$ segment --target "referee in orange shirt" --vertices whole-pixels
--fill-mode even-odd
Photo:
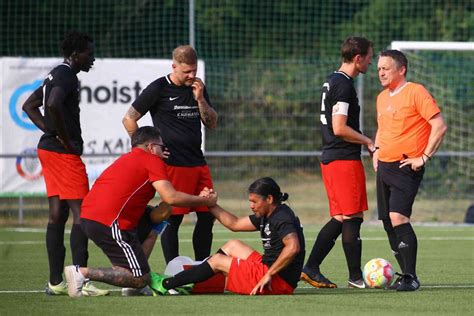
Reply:
[[[377,196],[379,219],[383,221],[384,228],[387,233],[390,245],[403,273],[390,288],[399,291],[415,291],[421,286],[416,274],[417,240],[416,235],[410,223],[412,208],[417,192],[423,177],[425,165],[431,159],[441,143],[447,128],[436,102],[427,90],[420,84],[408,82],[406,78],[408,63],[406,56],[402,52],[395,50],[387,50],[380,53],[378,64],[378,73],[380,82],[384,89],[377,97],[377,116],[378,128],[376,136],[376,145],[379,149],[373,154],[373,165],[377,175]]]

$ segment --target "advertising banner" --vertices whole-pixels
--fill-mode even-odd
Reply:
[[[88,157],[94,154],[122,154],[130,151],[130,139],[122,124],[122,118],[132,103],[144,88],[158,78],[172,72],[172,60],[136,59],[96,59],[93,67],[88,73],[80,72],[78,76],[80,84],[81,110],[80,114],[85,157],[83,157],[91,186],[99,174],[117,157]],[[0,121],[0,154],[4,156],[0,161],[0,194],[45,193],[45,187],[39,160],[35,157],[21,157],[17,154],[35,154],[38,141],[42,133],[29,119],[22,109],[22,105],[31,93],[42,84],[43,80],[51,69],[63,61],[58,58],[19,58],[7,57],[0,59],[0,98],[1,102]],[[152,125],[151,118],[149,114],[139,120],[139,126]],[[199,60],[197,76],[204,79],[204,63]]]

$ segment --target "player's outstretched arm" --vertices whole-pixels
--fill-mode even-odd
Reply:
[[[238,217],[231,213],[225,210],[216,204],[215,206],[209,208],[210,211],[218,221],[230,230],[235,232],[240,231],[256,231],[256,227],[253,225],[248,216],[242,217]]]
[[[133,106],[130,106],[122,120],[122,122],[126,130],[130,137],[138,128],[138,121],[142,116],[142,114],[136,110]]]
[[[27,115],[30,119],[38,128],[44,132],[46,132],[46,129],[44,121],[44,117],[39,109],[42,105],[42,91],[41,87],[40,87],[30,95],[23,105],[22,109]]]
[[[206,206],[210,207],[216,205],[217,201],[217,194],[213,191],[208,197],[192,195],[182,192],[176,190],[173,186],[170,181],[166,180],[159,180],[152,183],[152,185],[159,194],[162,200],[170,205],[180,207],[189,207]]]

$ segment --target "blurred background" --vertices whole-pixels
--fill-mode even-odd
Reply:
[[[345,38],[352,35],[367,36],[375,45],[375,52],[388,48],[392,41],[474,42],[474,3],[469,0],[396,0],[392,1],[372,0],[297,1],[285,0],[183,0],[179,1],[123,0],[42,0],[1,0],[0,56],[47,57],[60,57],[59,43],[67,31],[74,29],[90,33],[96,42],[96,58],[127,58],[170,59],[172,49],[181,44],[192,44],[205,64],[205,80],[212,104],[219,114],[218,129],[206,132],[205,142],[206,154],[222,206],[242,214],[249,213],[246,190],[253,180],[262,176],[272,176],[290,196],[290,204],[305,223],[320,223],[327,218],[327,200],[320,176],[318,156],[322,147],[319,127],[320,91],[326,77],[340,66],[339,49]],[[474,51],[436,50],[429,51],[411,50],[406,52],[409,60],[408,80],[423,83],[437,101],[448,124],[448,131],[440,150],[428,164],[412,220],[435,222],[463,222],[468,207],[474,202],[474,151],[473,146],[474,96]],[[30,195],[0,192],[0,225],[42,225],[47,219],[47,198],[43,195]],[[361,124],[365,134],[373,138],[376,130],[375,109],[376,95],[381,91],[376,69],[377,59],[375,55],[367,74],[357,77],[356,84],[362,109]],[[375,219],[375,181],[370,159],[364,152],[369,200],[369,219]],[[14,161],[15,157],[0,154],[0,158]]]

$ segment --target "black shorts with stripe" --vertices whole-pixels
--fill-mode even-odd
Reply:
[[[418,171],[413,171],[409,165],[399,169],[400,162],[383,162],[379,161],[377,171],[377,196],[378,216],[380,220],[389,219],[389,212],[394,212],[399,213],[407,217],[411,217],[413,205],[424,174],[424,168]]]
[[[144,253],[136,231],[137,230],[120,230],[116,222],[113,223],[111,227],[102,224],[92,220],[81,218],[81,224],[85,234],[100,248],[109,259],[113,266],[117,266],[125,268],[131,271],[134,277],[140,277],[150,272],[150,268],[145,254]]]

